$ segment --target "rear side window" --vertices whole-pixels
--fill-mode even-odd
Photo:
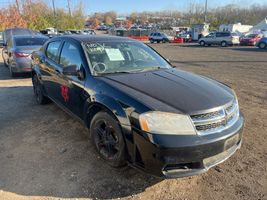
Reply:
[[[68,42],[65,42],[63,47],[62,50],[60,57],[60,65],[62,65],[64,67],[71,65],[77,65],[75,66],[80,67],[82,63],[82,61],[79,50],[76,46]]]
[[[46,52],[47,57],[52,60],[56,62],[57,62],[57,58],[59,51],[59,50],[61,43],[60,41],[56,41],[54,42],[50,42],[47,47]]]
[[[15,41],[16,46],[39,46],[43,45],[46,41],[48,39],[44,38],[16,38]]]
[[[230,35],[230,33],[226,32],[222,32],[220,33],[216,33],[216,37],[229,37]]]
[[[29,29],[15,29],[13,30],[12,31],[12,35],[27,35],[32,34],[32,31]]]

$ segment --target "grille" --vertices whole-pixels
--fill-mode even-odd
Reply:
[[[201,114],[195,115],[191,115],[191,118],[193,121],[197,131],[200,135],[210,134],[218,132],[230,127],[231,126],[236,122],[239,116],[239,113],[238,104],[235,100],[222,108],[216,111]]]

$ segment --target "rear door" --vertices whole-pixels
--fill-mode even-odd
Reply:
[[[57,93],[60,93],[60,89],[56,87],[56,82],[60,81],[58,78],[57,74],[59,73],[58,69],[59,61],[59,55],[62,45],[62,41],[60,40],[56,40],[58,41],[51,41],[51,42],[47,44],[47,46],[45,50],[45,56],[41,56],[40,59],[40,67],[42,78],[42,79],[47,95],[51,98],[56,101],[57,97],[59,94]]]
[[[76,115],[81,118],[83,117],[83,106],[85,101],[84,90],[84,81],[77,76],[68,76],[63,74],[63,69],[71,65],[75,65],[77,69],[81,69],[85,73],[83,66],[86,66],[83,50],[80,44],[70,41],[65,41],[61,51],[59,62],[59,67],[58,71],[61,71],[57,75],[58,82],[56,83],[58,88],[60,88],[60,93],[58,101],[65,107],[69,110]]]

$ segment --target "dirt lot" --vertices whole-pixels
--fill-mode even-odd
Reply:
[[[42,106],[36,105],[33,95],[30,79],[24,78],[10,79],[7,68],[1,63],[0,70],[0,199],[16,200],[25,199],[59,199],[70,198],[81,199],[85,198],[94,199],[109,199],[113,198],[132,199],[169,199],[194,200],[198,199],[235,200],[239,199],[250,200],[267,199],[267,94],[267,52],[255,48],[235,47],[223,48],[217,47],[203,48],[192,45],[156,44],[152,46],[165,56],[171,59],[173,64],[180,68],[217,79],[228,84],[235,89],[239,97],[240,107],[246,118],[243,146],[232,158],[205,174],[193,177],[173,180],[160,180],[130,168],[118,170],[111,168],[97,156],[87,138],[87,130],[78,122],[53,104]]]

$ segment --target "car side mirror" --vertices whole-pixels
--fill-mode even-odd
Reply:
[[[76,76],[80,79],[83,80],[85,77],[84,71],[82,65],[79,70],[77,66],[78,65],[70,65],[65,67],[64,67],[62,72],[64,75],[71,76]]]

